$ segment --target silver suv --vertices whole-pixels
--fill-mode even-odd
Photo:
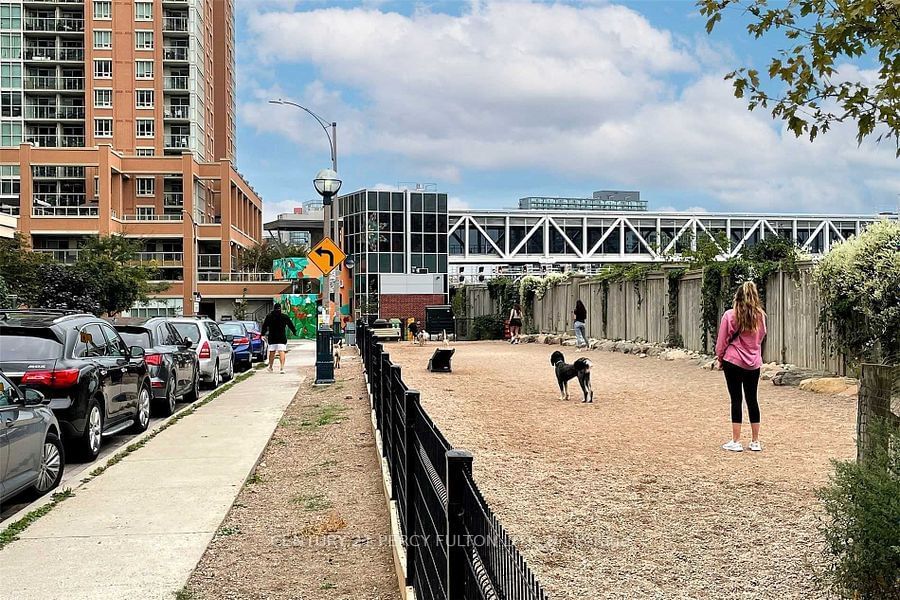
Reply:
[[[232,346],[225,338],[217,323],[209,318],[201,317],[176,317],[167,320],[178,330],[181,337],[191,341],[191,347],[197,354],[199,361],[201,379],[215,388],[223,381],[227,381],[233,378],[235,366]]]

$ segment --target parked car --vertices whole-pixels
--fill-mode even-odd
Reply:
[[[0,504],[20,492],[29,491],[35,495],[43,495],[57,487],[61,480],[65,466],[65,451],[61,440],[59,423],[48,405],[49,401],[39,391],[28,388],[19,388],[0,371],[0,455],[7,458],[0,462]]]
[[[221,330],[225,337],[226,341],[230,341],[234,354],[236,367],[249,369],[252,365],[252,355],[250,333],[242,322],[234,321],[228,321],[219,324]]]
[[[261,332],[261,324],[255,321],[236,321],[243,324],[248,331],[250,338],[251,353],[254,360],[261,361],[266,360],[268,352],[268,342]]]
[[[94,460],[99,453],[103,437],[112,435],[128,429],[136,433],[146,430],[150,419],[151,387],[143,349],[137,346],[129,348],[110,324],[94,315],[29,310],[25,311],[0,311],[0,368],[13,383],[39,391],[46,397],[58,420],[63,441],[71,451],[87,460]]]
[[[197,354],[180,334],[176,328],[163,317],[150,318],[117,318],[112,320],[114,327],[129,346],[139,346],[145,349],[145,361],[148,366],[152,391],[157,411],[165,417],[174,413],[177,400],[181,399],[186,402],[192,402],[198,399],[200,380],[200,369]]]
[[[206,317],[176,317],[167,319],[175,328],[182,337],[191,342],[191,347],[196,353],[199,360],[201,380],[215,388],[223,381],[228,381],[234,377],[235,359],[231,344],[225,339],[224,335],[216,322]]]

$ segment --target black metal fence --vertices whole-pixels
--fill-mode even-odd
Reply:
[[[428,600],[546,600],[546,594],[483,497],[472,476],[472,455],[467,452],[453,449],[421,405],[419,392],[408,389],[401,376],[401,368],[391,362],[389,355],[364,323],[360,323],[358,339],[377,427],[381,433],[382,453],[389,470],[391,500],[396,501],[402,538],[406,553],[406,585],[413,587],[417,598]]]

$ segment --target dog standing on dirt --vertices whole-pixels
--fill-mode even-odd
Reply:
[[[579,358],[571,365],[566,363],[564,356],[561,351],[554,351],[551,356],[550,361],[554,367],[557,380],[561,394],[561,400],[568,400],[567,384],[572,378],[577,378],[584,396],[582,403],[593,403],[593,393],[591,387],[590,373],[592,364],[590,360],[586,358]]]
[[[340,362],[341,364],[341,356],[340,352],[338,348],[335,348],[334,357],[334,368],[336,369],[340,369],[341,367]]]

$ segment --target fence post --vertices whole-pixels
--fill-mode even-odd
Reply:
[[[404,395],[405,408],[404,412],[405,418],[404,428],[405,452],[404,460],[406,477],[404,494],[405,500],[405,529],[404,534],[406,542],[407,570],[407,586],[413,586],[416,556],[418,545],[416,540],[409,542],[415,534],[416,528],[415,524],[416,486],[416,475],[417,453],[415,441],[415,424],[419,413],[420,393],[415,390],[407,390]]]
[[[467,543],[463,517],[464,509],[462,502],[462,497],[465,475],[471,473],[473,458],[472,454],[463,450],[450,450],[445,453],[446,461],[446,479],[447,501],[446,523],[447,567],[446,575],[447,591],[447,599],[465,598],[465,587],[467,563]]]

